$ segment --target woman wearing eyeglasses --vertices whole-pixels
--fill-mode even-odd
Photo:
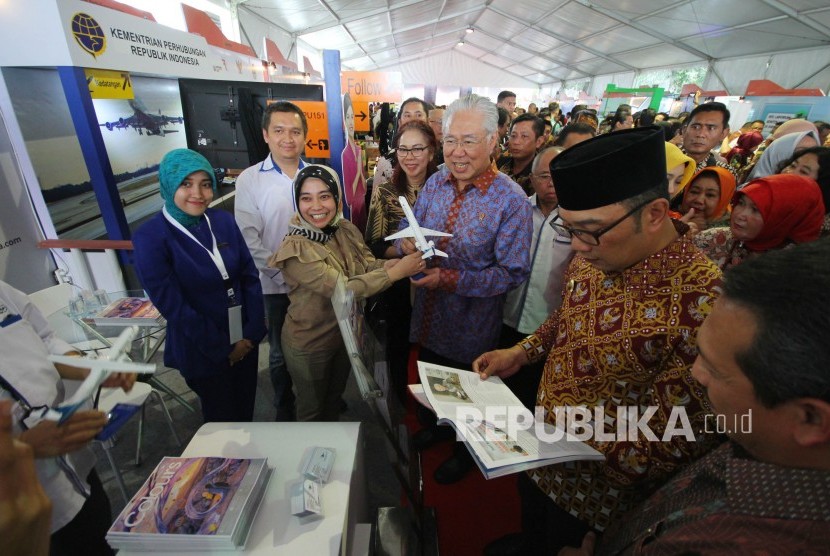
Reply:
[[[423,270],[425,266],[418,252],[400,259],[384,260],[375,258],[366,245],[359,230],[342,216],[342,192],[337,174],[330,168],[319,165],[309,165],[299,171],[294,181],[294,195],[297,211],[290,221],[288,233],[279,249],[269,261],[269,266],[281,269],[288,287],[290,304],[282,332],[282,345],[288,370],[295,388],[297,421],[338,421],[341,397],[348,377],[350,363],[330,300],[340,275],[346,278],[346,287],[360,300],[387,289],[394,282]]]
[[[433,159],[437,146],[437,140],[430,126],[420,121],[410,121],[400,127],[394,138],[393,143],[398,161],[391,179],[375,187],[370,207],[365,239],[376,258],[394,258],[401,257],[396,248],[383,239],[398,230],[399,223],[404,216],[398,197],[403,195],[412,207],[424,182],[438,169]],[[380,297],[378,307],[379,314],[387,323],[387,359],[394,388],[403,400],[405,394],[411,310],[410,287],[406,280],[395,284]]]

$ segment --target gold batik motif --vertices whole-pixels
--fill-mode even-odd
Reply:
[[[721,275],[718,269],[684,237],[622,273],[606,274],[577,257],[570,263],[562,307],[543,324],[535,335],[548,353],[544,374],[538,390],[538,405],[545,407],[548,422],[554,422],[553,409],[564,406],[604,407],[604,432],[616,434],[619,406],[637,407],[641,417],[649,406],[658,407],[648,426],[661,440],[673,406],[684,406],[697,440],[691,443],[676,435],[669,442],[649,441],[641,432],[635,441],[588,442],[606,455],[606,462],[578,462],[545,467],[529,473],[542,490],[564,509],[599,530],[665,480],[678,468],[711,449],[716,441],[701,434],[708,406],[703,389],[691,377],[690,369],[696,355],[696,333],[716,297]]]

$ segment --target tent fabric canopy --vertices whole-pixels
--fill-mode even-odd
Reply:
[[[438,85],[544,87],[617,74],[636,74],[648,69],[689,65],[708,65],[706,88],[726,89],[732,94],[742,94],[749,79],[770,79],[785,87],[817,87],[826,91],[830,78],[830,6],[827,0],[390,0],[382,4],[374,0],[258,0],[237,5],[241,29],[267,24],[318,49],[339,49],[343,69],[362,71],[402,71],[405,82],[424,82]],[[250,37],[256,50],[258,37]]]

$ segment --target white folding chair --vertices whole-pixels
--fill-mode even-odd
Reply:
[[[160,405],[171,432],[178,446],[182,445],[174,426],[171,416],[161,395],[147,383],[136,382],[130,392],[125,392],[120,388],[102,388],[98,404],[98,410],[108,414],[117,403],[136,405],[140,405],[138,429],[136,445],[135,466],[141,465],[141,447],[144,428],[144,414],[147,400],[152,396]],[[102,441],[96,441],[104,450],[126,504],[129,500],[125,484],[120,470],[114,459],[112,452],[115,436]]]
[[[72,284],[62,283],[35,292],[28,295],[29,299],[39,310],[43,315],[46,318],[64,307],[66,307],[73,292]]]

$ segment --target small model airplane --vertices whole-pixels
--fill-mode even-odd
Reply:
[[[49,355],[49,361],[75,367],[90,368],[90,373],[70,398],[55,408],[47,408],[37,417],[62,423],[83,405],[86,400],[94,396],[97,389],[106,379],[109,374],[115,372],[142,373],[153,373],[156,369],[156,364],[146,364],[130,362],[126,353],[139,329],[134,325],[125,329],[114,342],[107,355],[100,358],[80,357],[74,357],[59,355]]]
[[[406,217],[410,225],[406,228],[385,238],[386,241],[403,238],[414,238],[416,247],[423,253],[422,258],[427,259],[431,258],[436,255],[447,258],[447,254],[435,248],[433,241],[428,241],[425,236],[433,236],[452,237],[452,234],[442,232],[420,227],[408,202],[404,196],[400,196],[399,201]]]

